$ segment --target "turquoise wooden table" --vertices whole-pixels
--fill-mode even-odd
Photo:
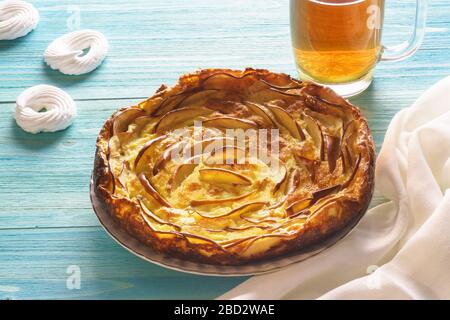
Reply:
[[[290,46],[288,0],[189,0],[149,0],[76,1],[37,0],[31,2],[40,10],[41,20],[38,28],[26,37],[12,41],[0,41],[0,299],[84,298],[97,299],[214,298],[246,279],[196,276],[164,269],[139,259],[118,246],[102,229],[91,208],[88,189],[97,134],[105,119],[117,108],[133,104],[150,95],[163,83],[172,84],[183,73],[206,67],[244,68],[250,66],[296,75]],[[423,47],[410,59],[396,64],[382,63],[377,67],[374,84],[364,93],[351,101],[361,107],[368,120],[379,149],[390,119],[399,110],[411,104],[426,88],[450,73],[450,4],[448,0],[431,0],[429,8],[427,33]],[[79,114],[72,126],[62,132],[33,135],[24,132],[16,125],[12,115],[16,98],[25,88],[42,83],[56,85],[67,91],[76,101]],[[78,28],[99,29],[110,41],[110,53],[100,68],[89,74],[81,76],[67,76],[49,69],[43,62],[43,51],[54,38]],[[406,38],[413,22],[414,6],[412,0],[387,1],[385,43],[392,44]],[[81,275],[80,289],[67,283],[79,270]],[[372,206],[384,200],[375,196]]]

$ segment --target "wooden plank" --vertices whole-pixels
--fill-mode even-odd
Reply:
[[[6,230],[0,232],[0,299],[115,299],[119,298],[136,299],[174,299],[181,298],[200,299],[210,298],[220,295],[247,278],[243,277],[238,278],[197,276],[169,270],[149,263],[133,255],[119,246],[99,227],[91,228],[65,228]],[[65,286],[68,277],[67,268],[72,265],[79,266],[81,273],[81,288],[70,290]]]

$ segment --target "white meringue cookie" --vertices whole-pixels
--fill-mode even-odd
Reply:
[[[58,70],[64,74],[73,75],[78,75],[87,73],[95,69],[101,64],[108,52],[108,42],[105,36],[101,33],[95,30],[85,29],[66,34],[54,40],[47,48],[44,54],[45,62],[53,69]],[[83,50],[88,50],[86,54],[84,54]]]
[[[46,132],[52,132],[65,129],[71,124],[73,119],[76,115],[76,104],[69,94],[59,88],[49,85],[37,85],[27,89],[20,94],[16,102],[15,117],[17,124],[24,130],[31,133]],[[46,111],[39,112],[44,109]]]
[[[39,13],[33,5],[24,1],[16,0],[8,0],[4,1],[0,1],[0,40],[12,40],[24,36],[33,30],[37,25],[39,21]]]

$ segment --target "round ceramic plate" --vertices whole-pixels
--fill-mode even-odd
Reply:
[[[243,276],[254,275],[272,272],[279,270],[294,263],[302,261],[328,248],[346,236],[356,225],[363,214],[353,223],[341,231],[317,245],[312,246],[291,254],[269,259],[257,261],[237,266],[230,266],[214,265],[184,260],[165,254],[155,251],[150,247],[146,246],[130,235],[117,224],[111,217],[104,206],[98,199],[93,191],[93,181],[91,178],[90,187],[90,196],[94,211],[103,227],[110,236],[117,242],[126,249],[141,258],[155,264],[174,270],[195,274],[217,276]]]

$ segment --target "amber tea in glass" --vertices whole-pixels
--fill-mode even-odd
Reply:
[[[420,46],[423,36],[426,0],[417,0],[418,8],[416,22],[416,31],[411,40],[401,47],[386,48],[381,45],[381,38],[385,5],[384,0],[290,0],[290,13],[291,37],[296,65],[301,79],[314,81],[322,84],[329,85],[339,93],[345,96],[349,96],[359,93],[368,87],[372,81],[373,71],[378,61],[383,58],[387,60],[399,60],[411,55]],[[389,51],[390,56],[384,56],[383,51]]]

